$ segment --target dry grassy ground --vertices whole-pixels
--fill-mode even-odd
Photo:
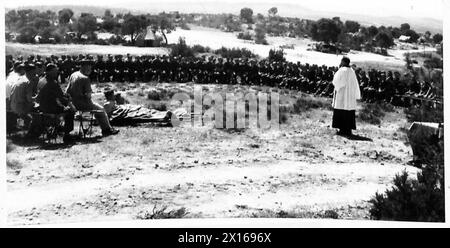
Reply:
[[[250,129],[239,131],[217,129],[209,124],[194,128],[188,121],[177,127],[159,127],[151,124],[134,127],[119,127],[121,132],[116,136],[81,140],[70,146],[43,146],[39,144],[24,144],[17,140],[9,141],[8,164],[8,220],[10,224],[63,223],[83,221],[165,218],[244,217],[280,217],[364,219],[368,218],[368,201],[372,195],[389,187],[394,175],[404,170],[416,174],[416,169],[405,164],[413,157],[403,130],[408,124],[401,108],[387,113],[380,125],[373,125],[358,120],[356,133],[373,141],[357,141],[334,135],[335,131],[330,127],[332,111],[328,107],[329,99],[315,99],[321,103],[308,110],[292,107],[298,98],[313,99],[294,91],[280,90],[282,103],[289,111],[287,120],[282,123],[279,130]],[[156,104],[165,105],[171,110],[169,98],[171,92],[190,92],[193,86],[189,84],[115,84],[96,86],[96,98],[101,101],[103,87],[114,87],[133,103],[152,106]],[[205,85],[204,89],[210,92],[227,90],[231,92],[268,91],[263,87],[256,87]],[[150,91],[158,92],[160,100],[150,100],[146,97]],[[96,127],[94,136],[100,134],[100,129]]]

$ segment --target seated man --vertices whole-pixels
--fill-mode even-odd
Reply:
[[[104,108],[110,119],[111,124],[116,125],[132,125],[140,123],[157,122],[171,122],[172,114],[179,118],[188,112],[183,109],[178,109],[173,112],[169,111],[159,111],[154,109],[150,109],[137,105],[124,104],[126,100],[125,100],[118,94],[115,95],[113,90],[108,90],[104,92],[106,100]]]
[[[13,71],[10,72],[6,78],[5,90],[6,98],[6,124],[7,132],[9,133],[13,132],[17,130],[17,114],[14,113],[11,109],[11,98],[10,100],[12,86],[18,81],[19,77],[24,76],[25,74],[25,68],[23,63],[21,62],[15,62],[13,66]]]
[[[91,82],[89,76],[92,70],[92,62],[88,60],[82,60],[80,63],[80,70],[73,73],[71,75],[69,78],[69,82],[67,87],[66,92],[71,98],[74,105],[78,110],[85,111],[97,110],[101,112],[95,114],[95,118],[97,119],[102,130],[102,135],[105,136],[118,134],[119,130],[113,129],[110,124],[106,113],[103,108],[98,104],[92,101],[91,97],[92,91],[91,86]]]
[[[33,111],[34,103],[31,84],[27,76],[27,73],[30,74],[30,72],[34,71],[35,69],[33,65],[26,65],[24,68],[25,73],[24,73],[21,65],[20,70],[11,87],[10,100],[10,105],[11,111],[24,120],[26,128],[28,127],[31,121],[31,117],[29,114]]]
[[[65,96],[58,84],[57,79],[59,74],[58,69],[55,64],[47,64],[45,76],[39,80],[39,84],[41,87],[37,96],[36,100],[39,104],[39,108],[43,113],[56,114],[60,114],[64,113],[64,136],[63,138],[64,142],[68,142],[71,140],[70,133],[73,129],[74,123],[74,112],[77,110],[69,100],[67,96]]]

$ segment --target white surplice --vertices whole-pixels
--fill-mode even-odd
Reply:
[[[353,69],[348,67],[341,67],[335,74],[332,83],[334,86],[334,94],[333,101],[332,105],[334,109],[347,110],[356,110],[356,100],[361,99],[361,95],[359,86],[356,75]]]

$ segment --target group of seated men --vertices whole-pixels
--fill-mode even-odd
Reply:
[[[6,84],[7,126],[8,130],[16,127],[17,116],[24,120],[24,124],[28,129],[27,137],[32,138],[40,135],[38,121],[33,118],[33,113],[39,112],[46,114],[60,114],[64,115],[64,142],[69,142],[73,139],[70,134],[74,126],[74,116],[76,111],[86,112],[96,110],[95,116],[102,130],[102,136],[114,135],[120,132],[111,126],[106,113],[102,106],[92,101],[91,97],[92,91],[89,76],[92,71],[92,61],[84,60],[80,62],[80,68],[69,76],[67,90],[63,92],[58,81],[59,71],[57,65],[50,63],[46,64],[38,61],[34,64],[29,62],[25,63],[19,61],[13,64],[13,70],[8,73]]]
[[[52,56],[44,58],[40,56],[19,57],[14,60],[11,55],[6,58],[7,68],[13,65],[14,61],[36,63],[54,63],[59,69],[58,77],[63,84],[76,71],[80,69],[82,61],[86,59],[93,61],[92,72],[87,76],[94,82],[147,82],[151,81],[184,83],[189,82],[204,84],[212,83],[227,84],[264,85],[274,87],[283,87],[302,91],[308,93],[327,97],[331,97],[333,93],[333,87],[331,83],[334,73],[339,68],[290,62],[286,61],[270,61],[266,59],[259,60],[243,58],[238,59],[206,57],[153,56],[109,55],[104,59],[102,55],[94,56],[81,54],[77,56],[73,55]],[[422,104],[420,99],[429,100],[439,100],[443,97],[438,93],[434,82],[420,82],[417,78],[406,75],[402,78],[398,72],[371,70],[367,71],[354,67],[361,89],[363,100],[369,102],[386,102],[397,106],[408,107]]]

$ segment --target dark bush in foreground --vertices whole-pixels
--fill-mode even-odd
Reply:
[[[284,56],[285,53],[284,52],[282,49],[276,50],[277,49],[272,49],[269,51],[268,60],[271,61],[282,62],[286,61],[285,57]]]
[[[402,175],[397,175],[393,180],[394,185],[392,189],[387,191],[383,194],[377,194],[369,201],[372,205],[370,212],[371,218],[378,220],[418,221],[427,222],[445,222],[445,205],[444,162],[443,141],[438,143],[438,147],[434,146],[437,151],[436,156],[427,161],[421,162],[425,165],[420,173],[418,173],[417,179],[410,179],[405,171]]]
[[[371,218],[378,220],[416,221],[429,222],[445,222],[444,191],[444,181],[437,168],[429,166],[422,172],[418,174],[418,180],[409,179],[406,171],[401,175],[397,175],[394,179],[394,187],[383,194],[377,194],[369,202],[373,205],[370,211]]]

